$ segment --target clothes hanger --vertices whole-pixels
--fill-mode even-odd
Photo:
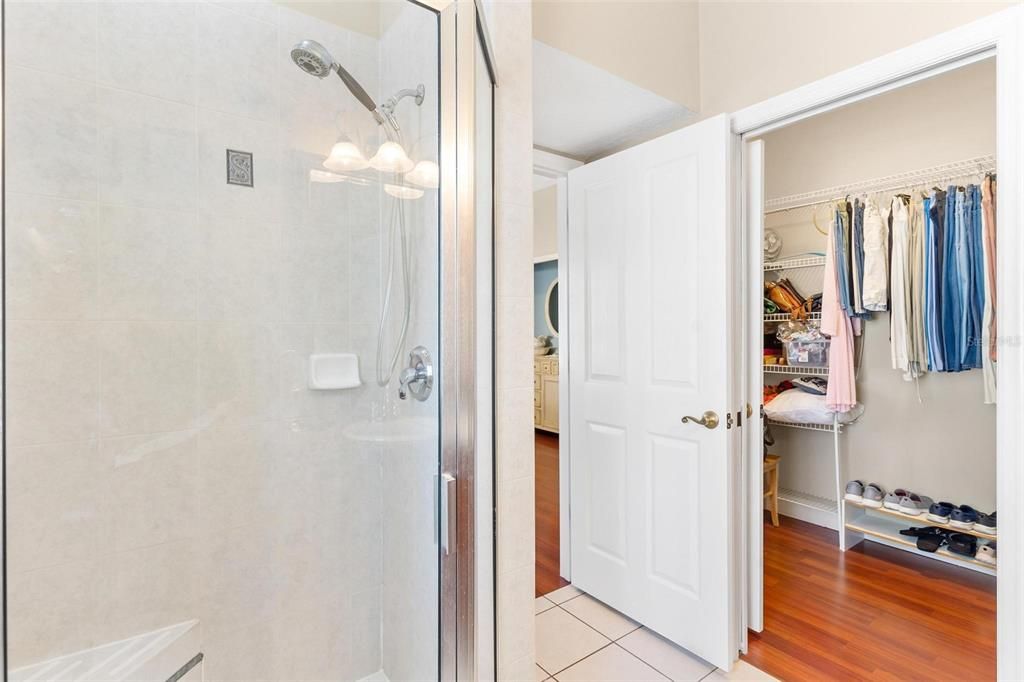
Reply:
[[[816,230],[821,234],[825,236],[828,236],[828,231],[821,228],[818,223],[817,214],[819,205],[815,205],[812,210],[812,221]]]

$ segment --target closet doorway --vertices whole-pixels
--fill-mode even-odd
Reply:
[[[997,571],[995,353],[990,317],[999,318],[994,273],[994,227],[996,124],[996,59],[986,59],[746,139],[750,163],[763,166],[763,185],[747,198],[760,205],[761,239],[750,246],[751,272],[758,271],[762,296],[753,297],[761,341],[750,352],[751,377],[760,369],[763,417],[766,508],[763,529],[763,603],[753,599],[747,661],[785,679],[866,679],[910,670],[914,676],[992,679],[996,673],[996,576]]]
[[[546,151],[534,149],[534,183],[532,280],[533,288],[532,332],[534,353],[533,410],[532,426],[535,460],[535,596],[540,597],[568,585],[571,579],[569,536],[569,459],[567,417],[568,395],[568,334],[566,314],[568,297],[566,255],[568,172],[582,165],[579,161]]]

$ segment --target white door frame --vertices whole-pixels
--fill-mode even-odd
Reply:
[[[558,302],[559,318],[559,515],[560,576],[571,582],[570,503],[569,479],[570,475],[569,432],[569,365],[570,359],[566,353],[560,352],[568,349],[569,330],[568,325],[569,294],[568,285],[568,222],[567,177],[569,171],[583,165],[580,161],[535,148],[533,154],[533,174],[554,179],[556,188],[558,278],[559,286]]]
[[[1019,455],[1024,449],[1024,307],[1024,232],[1020,216],[1024,210],[1024,6],[1016,6],[738,111],[732,115],[733,132],[749,138],[806,118],[994,55],[997,61],[997,153],[999,180],[997,285],[1000,293],[997,428],[997,496],[1000,512],[998,589],[997,594],[997,676],[1004,680],[1024,680],[1024,533],[1024,459]],[[745,544],[749,550],[755,530],[760,528],[763,500],[750,475],[751,484],[743,497],[747,502]],[[748,588],[763,569],[761,554],[749,553],[747,566]],[[737,333],[745,333],[748,358],[760,341],[752,337],[750,320],[737,328]],[[760,468],[761,448],[746,447],[746,466]],[[746,394],[752,405],[761,404],[760,386],[747,385]],[[760,252],[760,237],[749,232],[745,235],[752,254]],[[752,316],[761,309],[748,303],[747,314]],[[747,277],[754,276],[748,266]]]

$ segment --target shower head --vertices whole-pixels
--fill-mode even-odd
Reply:
[[[310,75],[323,79],[329,75],[336,62],[323,45],[311,40],[303,40],[291,49],[291,57],[297,66]]]
[[[298,67],[308,74],[321,79],[326,78],[333,69],[354,96],[371,112],[380,125],[385,121],[376,104],[359,82],[333,58],[326,48],[318,42],[306,39],[300,42],[293,47],[290,54],[292,59]]]

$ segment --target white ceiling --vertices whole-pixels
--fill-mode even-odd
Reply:
[[[588,160],[646,139],[680,124],[694,114],[687,108],[544,43],[533,40],[533,55],[534,145],[582,160]]]

